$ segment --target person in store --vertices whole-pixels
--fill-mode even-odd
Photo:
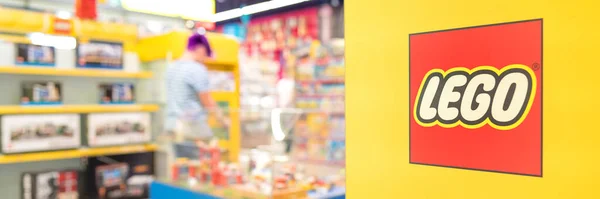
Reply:
[[[209,89],[208,69],[203,63],[212,57],[212,50],[205,35],[196,33],[189,37],[186,50],[181,58],[173,63],[168,68],[166,72],[166,88],[167,100],[165,130],[172,135],[175,134],[183,135],[188,141],[181,144],[176,145],[176,156],[181,157],[195,158],[198,154],[197,150],[194,146],[197,142],[188,142],[191,140],[202,140],[206,141],[212,138],[213,134],[207,121],[209,116],[214,116],[221,123],[228,128],[230,121],[224,114],[210,94]]]

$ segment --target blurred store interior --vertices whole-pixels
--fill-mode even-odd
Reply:
[[[0,151],[0,198],[15,199],[55,199],[220,198],[345,198],[345,161],[346,157],[344,4],[343,0],[45,0],[0,0]],[[165,130],[174,94],[166,77],[192,52],[188,38],[193,35],[203,35],[209,42],[193,49],[213,49],[208,58],[193,63],[207,70],[200,76],[184,76],[207,85],[207,89],[202,89],[191,83],[184,88],[196,91],[192,97],[202,107],[201,119],[177,120],[175,130]],[[208,107],[201,95],[214,102],[214,107]],[[208,124],[209,130],[197,127],[199,122]],[[206,130],[211,136],[193,137],[205,134]]]

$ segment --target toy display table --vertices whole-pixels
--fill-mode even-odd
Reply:
[[[219,199],[223,198],[232,199],[286,199],[290,198],[299,199],[308,198],[307,191],[304,189],[299,188],[282,191],[275,191],[271,196],[246,189],[240,186],[235,186],[219,188],[211,186],[204,186],[200,185],[196,186],[176,185],[172,183],[168,183],[156,181],[150,185],[150,199],[169,199],[173,198],[190,199]]]
[[[345,199],[346,192],[345,188],[339,187],[335,187],[337,188],[334,188],[327,193],[325,194],[321,194],[314,191],[308,192],[308,194],[309,198],[314,199]]]

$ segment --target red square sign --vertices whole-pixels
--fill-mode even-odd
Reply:
[[[410,60],[409,66],[410,120],[410,163],[417,164],[536,176],[542,176],[542,46],[542,19],[412,34],[409,36]]]

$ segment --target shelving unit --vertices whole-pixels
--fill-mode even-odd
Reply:
[[[156,112],[160,110],[159,103],[145,95],[139,94],[153,90],[157,87],[144,87],[140,85],[153,83],[154,75],[146,69],[136,65],[135,57],[137,53],[138,36],[137,26],[132,24],[99,22],[74,18],[60,21],[64,23],[71,23],[68,30],[57,30],[57,17],[51,14],[26,10],[7,8],[3,7],[2,12],[4,17],[0,21],[0,39],[5,51],[0,64],[0,84],[3,92],[0,105],[0,117],[5,118],[17,115],[31,115],[58,114],[67,114],[78,115],[80,127],[76,129],[78,134],[77,139],[81,139],[81,145],[74,149],[19,153],[0,153],[0,169],[2,176],[0,180],[0,190],[3,194],[1,198],[21,198],[19,191],[24,185],[19,183],[22,173],[52,170],[58,170],[76,168],[80,170],[86,170],[87,157],[108,156],[113,155],[147,153],[157,151],[159,147],[150,142],[104,147],[87,147],[86,138],[87,126],[84,113]],[[124,68],[116,69],[102,69],[80,68],[75,66],[80,61],[77,49],[65,48],[56,48],[52,53],[54,57],[52,67],[21,66],[17,64],[22,57],[14,56],[13,51],[18,51],[20,44],[38,44],[33,37],[30,33],[38,33],[45,36],[66,36],[73,37],[78,45],[89,42],[113,42],[122,44],[121,63]],[[23,92],[21,83],[37,81],[55,81],[60,82],[61,101],[66,105],[36,105],[22,106],[18,104]],[[136,86],[133,94],[136,101],[157,104],[137,104],[103,105],[99,104],[99,85],[106,83],[128,83]],[[144,127],[151,133],[158,132],[160,126],[152,123]],[[154,113],[150,115],[150,120],[158,120],[161,115]],[[150,50],[156,49],[157,45],[154,45]],[[42,42],[50,39],[38,39]],[[139,67],[139,70],[128,70]],[[10,145],[3,142],[2,146]],[[39,44],[45,46],[51,44]],[[149,96],[155,96],[154,92]],[[18,45],[13,47],[9,45]]]
[[[89,105],[72,105],[30,106],[11,105],[7,106],[0,106],[0,115],[7,114],[40,114],[63,113],[84,113],[107,112],[154,112],[160,109],[158,105],[149,104],[135,105],[106,105],[93,104]]]
[[[313,84],[317,83],[324,84],[343,84],[345,83],[344,79],[339,79],[335,78],[337,79],[324,79],[306,80],[299,80],[297,81],[301,84]]]
[[[296,97],[301,98],[342,98],[345,96],[342,94],[300,94]]]
[[[345,86],[345,81],[339,71],[343,72],[343,63],[331,52],[324,50],[322,55],[304,57],[303,60],[299,60],[296,69],[296,107],[305,110],[304,115],[296,123],[296,127],[294,133],[294,146],[292,150],[293,158],[300,162],[331,167],[345,167],[345,155],[341,159],[339,153],[345,154],[345,119],[344,104],[345,96],[344,92]],[[323,152],[316,152],[310,148],[323,148]],[[324,46],[310,46],[314,48],[330,49]]]
[[[147,152],[151,152],[156,150],[158,146],[154,144],[142,144],[140,145],[118,146],[111,147],[93,148],[85,148],[68,150],[58,151],[39,152],[33,153],[18,154],[0,155],[0,165],[7,164],[20,163],[27,162],[44,161],[65,159],[69,159],[85,157],[100,156],[107,155],[126,154]]]
[[[30,75],[57,76],[64,76],[87,77],[94,77],[117,78],[137,78],[144,79],[153,77],[151,72],[136,72],[114,71],[107,70],[89,69],[66,69],[54,68],[32,67],[3,66],[0,66],[0,74],[7,74]]]
[[[234,92],[223,92],[217,91],[219,92],[211,92],[211,96],[216,100],[227,100],[236,97],[236,93]]]

